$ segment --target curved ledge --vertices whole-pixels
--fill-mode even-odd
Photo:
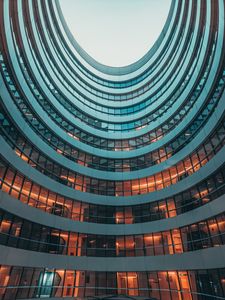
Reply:
[[[0,264],[14,266],[38,267],[74,270],[105,271],[113,272],[114,271],[120,272],[131,271],[148,271],[179,270],[193,270],[217,268],[221,268],[225,267],[225,245],[222,246],[180,254],[169,255],[150,257],[137,257],[115,258],[83,257],[76,257],[55,255],[35,252],[8,247],[4,246],[0,246],[0,251],[1,255],[0,260]]]
[[[5,146],[0,148],[0,153],[6,158],[8,162],[21,172],[27,177],[33,181],[50,190],[60,194],[66,197],[83,201],[90,203],[109,205],[135,205],[143,203],[156,201],[170,196],[178,193],[192,186],[205,178],[212,173],[218,168],[222,165],[225,160],[224,154],[225,146],[206,164],[203,166],[196,172],[184,179],[163,189],[146,194],[134,196],[117,196],[109,196],[99,195],[88,193],[82,192],[63,185],[44,175],[33,168],[17,156],[13,150],[4,141],[0,136],[1,145]],[[116,172],[114,179],[118,179]]]
[[[49,214],[38,209],[27,205],[13,198],[0,190],[0,208],[1,208],[24,219],[44,225],[50,227],[62,230],[89,234],[112,235],[129,235],[151,233],[173,229],[196,223],[219,214],[225,211],[225,195],[224,195],[209,203],[192,211],[184,213],[175,217],[150,222],[131,224],[102,224],[76,221],[51,214]]]

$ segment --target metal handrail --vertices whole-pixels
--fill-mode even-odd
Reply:
[[[170,292],[175,293],[173,292],[179,293],[183,293],[193,295],[197,295],[207,297],[211,297],[210,300],[215,299],[222,299],[224,300],[225,298],[220,296],[191,291],[179,289],[167,289],[147,288],[133,288],[125,287],[127,288],[119,287],[121,288],[115,287],[106,287],[100,286],[102,287],[94,286],[87,286],[83,285],[71,286],[64,285],[60,286],[52,285],[39,285],[41,286],[33,285],[24,285],[16,286],[18,285],[14,285],[10,286],[0,286],[0,289],[28,289],[26,288],[33,289],[40,289],[44,288],[55,289],[68,289],[66,288],[73,289],[82,288],[89,289],[93,289],[97,290],[99,289],[112,290],[116,290],[116,291],[120,290],[129,291],[129,290],[136,291],[153,291]],[[121,293],[117,295],[119,297],[120,295],[124,296]],[[41,298],[36,295],[35,299],[36,298]],[[36,293],[39,294],[41,293]],[[95,297],[97,296],[92,296]],[[138,300],[138,295],[137,298]]]

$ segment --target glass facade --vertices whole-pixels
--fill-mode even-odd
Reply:
[[[134,299],[185,300],[225,299],[225,100],[225,33],[225,4],[223,0],[206,1],[184,0],[172,0],[170,11],[163,30],[155,44],[144,57],[132,65],[119,68],[104,66],[93,60],[77,43],[68,28],[57,0],[30,1],[26,0],[0,0],[0,300],[43,298],[100,299],[115,297],[130,297]]]
[[[117,293],[134,297],[152,297],[147,299],[193,300],[200,299],[225,299],[218,295],[224,295],[225,289],[224,279],[225,269],[215,270],[184,271],[142,272],[102,272],[84,271],[62,270],[54,269],[15,267],[11,268],[3,265],[0,270],[1,278],[1,285],[6,286],[0,290],[0,299],[10,300],[14,297],[13,299],[41,298],[58,297],[77,297],[83,299],[86,297],[95,297],[106,295],[111,295],[115,296]],[[210,297],[200,295],[207,293]]]
[[[183,227],[160,232],[134,235],[116,235],[86,234],[75,232],[70,232],[45,226],[25,220],[17,216],[11,214],[5,211],[0,211],[0,244],[29,250],[56,254],[76,256],[111,257],[122,256],[153,256],[180,253],[218,246],[225,244],[225,214],[221,214],[209,219]]]

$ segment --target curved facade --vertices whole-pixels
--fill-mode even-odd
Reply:
[[[59,299],[65,297],[72,299],[126,297],[145,299],[174,300],[225,299],[225,88],[225,53],[224,40],[225,4],[223,0],[173,0],[167,20],[162,32],[155,44],[146,55],[134,64],[120,68],[103,66],[94,60],[77,44],[66,25],[58,0],[0,0],[0,233],[0,300],[43,298]]]

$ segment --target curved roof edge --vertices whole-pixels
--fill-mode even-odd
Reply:
[[[157,49],[159,45],[162,41],[169,26],[175,5],[175,0],[172,0],[168,15],[166,21],[162,30],[159,36],[153,45],[145,55],[135,62],[131,64],[126,66],[118,67],[109,66],[102,64],[96,60],[85,51],[79,44],[74,37],[69,28],[65,19],[60,5],[59,0],[56,0],[56,5],[60,19],[67,35],[72,44],[81,57],[93,67],[99,71],[108,75],[125,75],[133,72],[137,70],[141,67],[153,56]]]

